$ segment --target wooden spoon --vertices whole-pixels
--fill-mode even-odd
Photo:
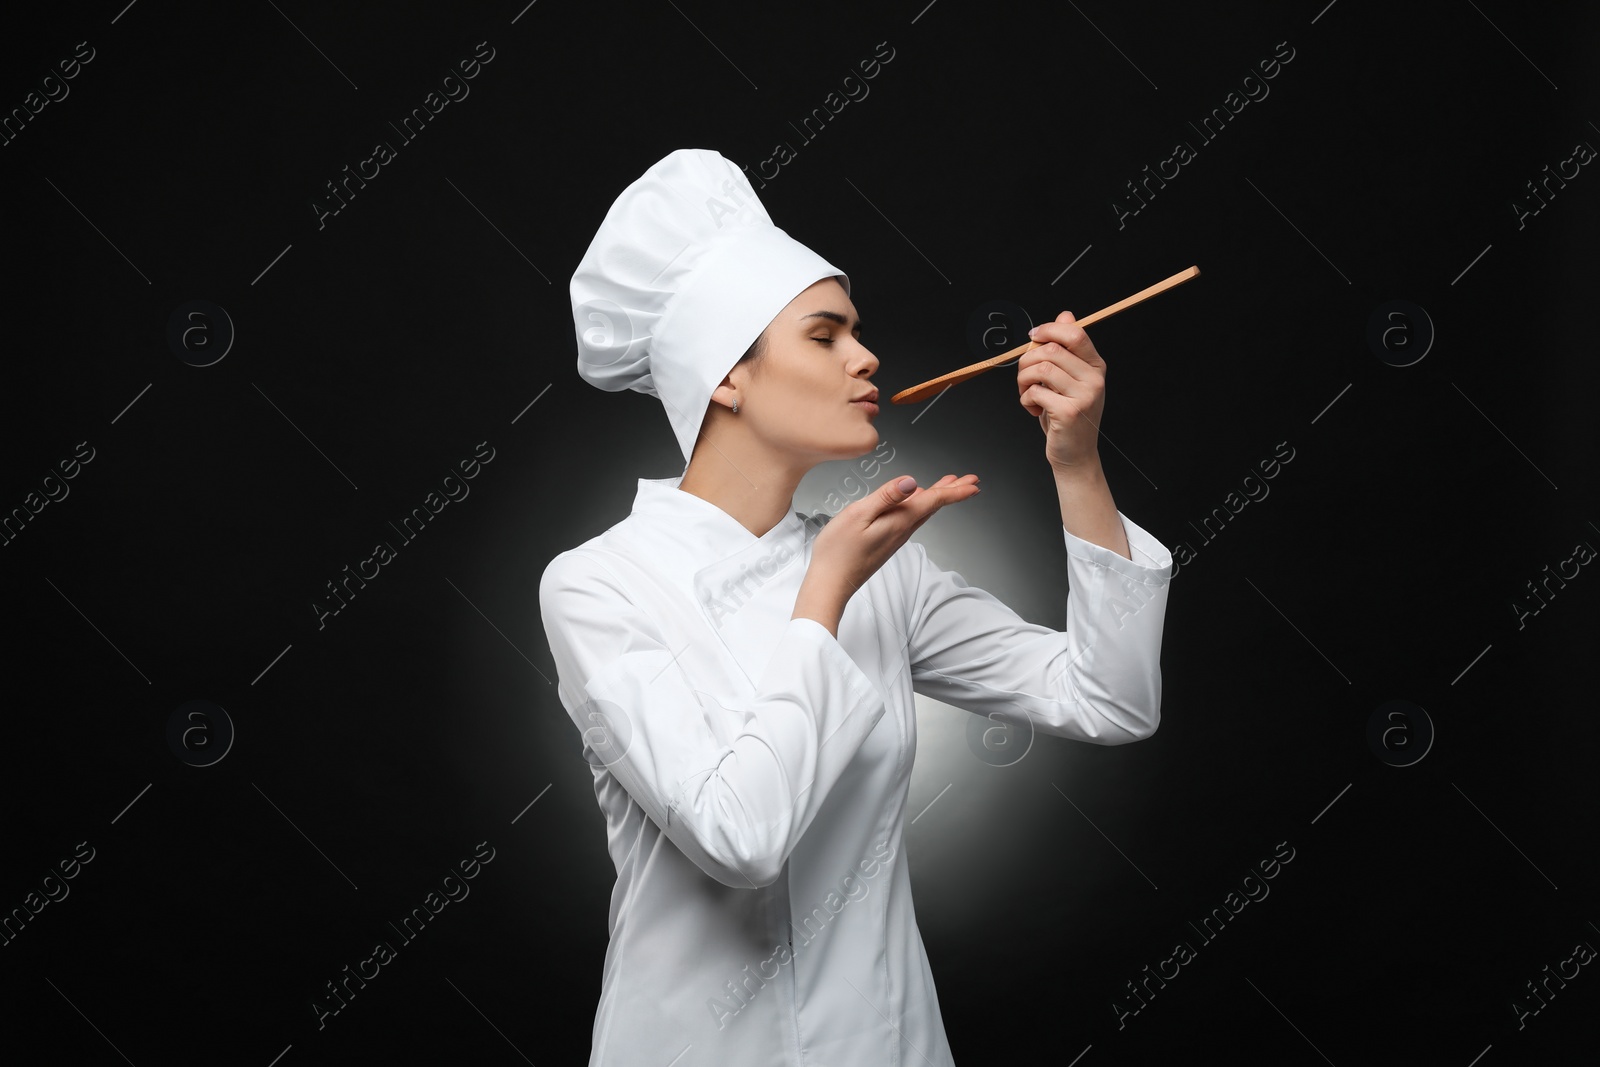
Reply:
[[[920,401],[941,392],[947,387],[1009,362],[1040,345],[1031,341],[1022,345],[975,364],[954,371],[897,393],[890,398],[893,404],[906,404]],[[1077,325],[1085,327],[1109,317],[1198,276],[1200,272],[1198,266],[1192,266],[1153,285],[1088,316],[1075,320]]]

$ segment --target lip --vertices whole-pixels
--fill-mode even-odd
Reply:
[[[869,400],[858,400],[851,402],[852,406],[860,406],[864,408],[868,411],[869,416],[875,415],[879,413],[879,408],[877,404]]]

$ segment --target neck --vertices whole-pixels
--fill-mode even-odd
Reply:
[[[808,467],[798,463],[791,457],[760,453],[747,447],[735,450],[737,461],[732,460],[726,445],[719,449],[709,439],[702,437],[677,488],[710,502],[731,516],[756,537],[763,536],[787,516],[793,507],[793,496]]]

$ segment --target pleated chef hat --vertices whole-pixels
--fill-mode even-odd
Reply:
[[[819,280],[836,276],[848,294],[849,277],[774,225],[740,168],[713,150],[679,148],[654,164],[616,197],[573,276],[570,288],[578,346],[577,372],[589,383],[606,391],[635,390],[662,399],[687,467],[714,389],[775,316],[801,292]]]

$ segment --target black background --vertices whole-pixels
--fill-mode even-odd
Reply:
[[[713,148],[754,170],[783,141],[796,153],[758,192],[777,224],[849,272],[884,396],[971,361],[971,317],[991,301],[1081,317],[1195,263],[1203,276],[1090,330],[1109,367],[1102,456],[1119,508],[1169,546],[1196,550],[1173,579],[1164,633],[1162,727],[1151,740],[1110,749],[1041,737],[1021,763],[997,769],[967,749],[965,711],[926,702],[906,855],[950,1039],[958,1062],[1144,1063],[1169,1053],[1270,1063],[1544,1063],[1589,1045],[1600,983],[1588,965],[1520,1028],[1512,1001],[1583,941],[1597,945],[1593,672],[1599,580],[1586,565],[1536,612],[1527,585],[1599,539],[1591,318],[1600,181],[1587,165],[1521,223],[1512,203],[1581,141],[1599,146],[1594,7],[1475,2],[1193,5],[728,3],[211,5],[113,2],[39,7],[7,17],[0,102],[8,114],[85,40],[95,57],[0,149],[7,265],[0,510],[24,509],[0,550],[6,616],[3,913],[20,907],[83,841],[95,857],[0,948],[5,1062],[399,1062],[584,1063],[598,995],[612,870],[577,733],[557,700],[535,594],[547,560],[626,516],[639,479],[683,469],[659,401],[592,389],[577,376],[568,280],[608,204],[646,166],[676,147]],[[876,420],[898,474],[980,473],[986,492],[920,531],[933,556],[1037,622],[1058,626],[1066,590],[1060,519],[1038,428],[1000,370]],[[1282,841],[1295,850],[1270,889],[1120,1030],[1113,1003]],[[494,857],[415,942],[320,1029],[311,1003],[482,842]],[[469,489],[321,628],[312,603],[483,442],[494,452]],[[341,212],[318,221],[313,201],[484,40],[495,57]],[[1392,699],[1422,707],[1437,734],[1420,762],[1391,767],[1366,738],[1373,711]],[[1190,129],[1282,43],[1294,56],[1210,144]],[[894,55],[812,142],[792,128],[883,43]],[[1194,529],[1285,441],[1295,456],[1209,544]],[[1120,227],[1113,204],[1182,138],[1198,155]],[[168,344],[169,319],[195,299],[224,308],[236,333],[224,359],[198,368],[225,332],[213,315],[188,349]],[[168,744],[168,720],[192,699],[220,705],[236,736],[214,763],[225,729],[216,712],[186,746]],[[1367,340],[1375,312],[1398,299],[1426,310],[1432,344],[1413,315],[1387,350]],[[832,463],[802,484],[802,511],[860,487]],[[94,454],[70,481],[44,481],[83,441]]]

